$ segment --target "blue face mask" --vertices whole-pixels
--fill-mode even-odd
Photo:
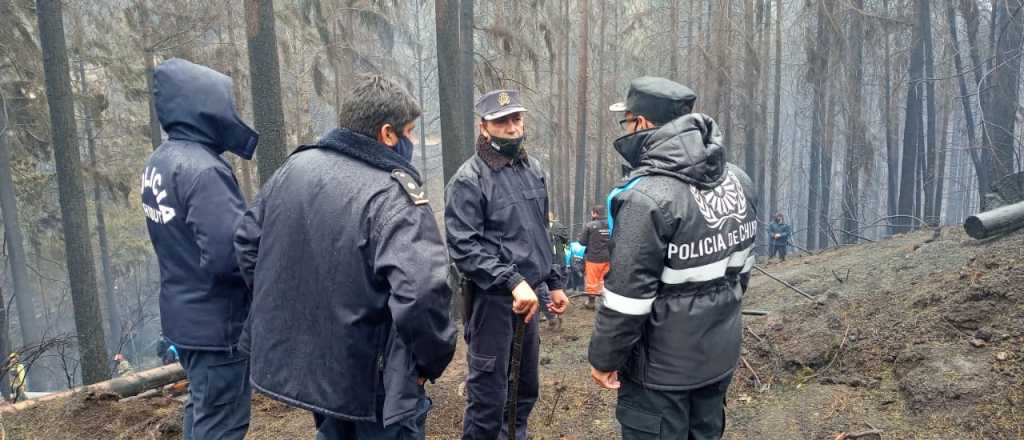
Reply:
[[[399,140],[394,148],[395,152],[399,154],[405,161],[411,163],[413,156],[413,143],[405,136],[399,136]]]

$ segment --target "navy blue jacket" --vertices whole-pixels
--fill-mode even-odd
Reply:
[[[515,160],[503,156],[480,137],[477,143],[477,154],[466,161],[454,174],[446,189],[445,221],[449,254],[461,273],[470,279],[479,291],[484,293],[508,295],[515,286],[525,280],[535,289],[544,284],[551,290],[563,289],[563,275],[553,263],[552,245],[549,231],[547,190],[543,170],[539,162],[526,156],[524,151]]]
[[[231,166],[219,155],[225,151],[254,146],[257,134],[242,122],[235,111],[230,78],[207,68],[174,58],[157,67],[154,77],[154,96],[157,115],[169,138],[150,155],[143,172],[141,197],[150,238],[159,262],[161,279],[159,299],[163,335],[176,347],[197,350],[230,350],[237,344],[250,302],[250,294],[238,270],[232,239],[234,228],[245,207]]]
[[[254,292],[252,310],[240,347],[250,354],[251,380],[257,390],[287,404],[345,420],[376,422],[379,409],[387,426],[413,415],[422,392],[416,381],[418,377],[439,378],[455,354],[455,331],[448,312],[451,297],[444,246],[432,211],[422,193],[417,172],[395,152],[373,139],[346,129],[334,130],[317,144],[300,147],[261,189],[260,195],[241,221],[235,239],[240,265]]]

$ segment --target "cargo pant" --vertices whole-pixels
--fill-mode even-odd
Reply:
[[[249,380],[249,361],[247,356],[238,352],[189,350],[178,348],[180,362],[189,380],[189,397],[185,407],[183,419],[183,439],[188,440],[224,440],[243,439],[249,427],[251,399],[251,386]]]
[[[507,440],[507,428],[505,418],[505,404],[507,400],[508,368],[514,334],[514,320],[523,318],[512,313],[512,294],[475,293],[472,299],[472,312],[464,332],[468,343],[467,358],[468,365],[467,402],[463,423],[463,440]],[[521,363],[517,410],[516,433],[517,440],[527,440],[527,420],[538,397],[539,389],[538,365],[539,361],[539,348],[538,315],[526,327]]]
[[[652,440],[667,439],[700,440],[717,440],[722,437],[725,427],[725,397],[732,375],[720,381],[697,389],[682,391],[663,391],[646,388],[637,383],[625,378],[621,380],[616,411],[616,418],[622,426],[622,440]]]

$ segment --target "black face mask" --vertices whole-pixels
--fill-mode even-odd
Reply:
[[[656,130],[656,128],[651,128],[623,136],[614,141],[614,148],[625,160],[630,168],[636,168],[639,164],[641,157],[647,146],[647,142],[650,137]]]
[[[501,138],[493,136],[490,137],[490,142],[492,147],[499,151],[499,153],[507,157],[514,158],[518,155],[522,144],[526,138],[525,134],[518,138]]]

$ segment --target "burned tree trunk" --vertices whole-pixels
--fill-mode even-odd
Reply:
[[[603,204],[605,196],[605,158],[608,150],[605,144],[606,134],[605,117],[597,117],[597,142],[595,148],[596,160],[595,167],[594,204]],[[607,2],[601,1],[599,33],[599,55],[600,63],[597,70],[597,84],[598,102],[597,115],[601,114],[607,110],[606,92],[604,79],[605,67],[608,63],[607,56],[608,52],[606,46]]]
[[[84,193],[82,184],[80,158],[77,142],[76,128],[61,4],[60,0],[36,0],[41,49],[43,54],[46,92],[51,122],[51,133],[56,167],[68,271],[81,364],[83,382],[89,384],[108,379],[110,375],[106,360],[106,350],[103,337],[102,318],[99,305]]]
[[[259,181],[262,186],[286,160],[285,126],[281,98],[281,88],[273,0],[245,0],[246,23],[251,81],[252,103],[256,130],[260,133],[260,144],[257,156]]]
[[[848,98],[851,102],[847,115],[847,145],[845,157],[845,175],[846,183],[843,189],[843,230],[848,232],[844,235],[844,243],[856,243],[859,226],[860,188],[859,182],[861,169],[867,164],[868,152],[865,144],[866,132],[862,111],[863,101],[863,45],[864,33],[861,12],[864,8],[864,0],[853,0],[850,22],[849,44],[850,52],[848,71]]]
[[[6,245],[7,257],[10,266],[20,329],[24,346],[34,346],[40,342],[42,331],[36,314],[35,293],[30,282],[27,270],[27,259],[24,247],[24,240],[20,224],[15,189],[12,176],[10,146],[7,135],[11,132],[7,109],[7,102],[0,93],[0,211],[3,215],[4,223],[4,241]],[[35,379],[39,376],[35,369],[29,369],[29,383],[36,383]],[[6,322],[0,331],[8,335]],[[0,351],[5,357],[9,350]],[[7,340],[10,349],[14,346]]]
[[[914,215],[918,206],[916,185],[918,177],[919,154],[924,147],[923,130],[923,111],[924,65],[925,61],[923,36],[924,26],[922,22],[928,20],[927,12],[927,0],[915,0],[917,21],[913,33],[913,48],[909,63],[909,82],[906,101],[906,114],[904,130],[903,155],[901,169],[898,212],[901,216],[896,219],[896,232],[907,232],[913,228],[909,217]]]
[[[774,104],[771,155],[769,174],[770,185],[769,196],[769,215],[773,216],[779,211],[778,196],[780,189],[779,180],[780,150],[781,94],[782,72],[782,29],[783,9],[781,2],[776,6],[775,54]]]
[[[104,283],[104,298],[106,303],[107,321],[109,329],[109,339],[108,347],[112,347],[115,352],[121,352],[122,332],[120,313],[117,300],[114,291],[113,269],[111,260],[102,195],[102,189],[98,180],[93,178],[93,199],[95,207],[96,226],[101,262],[101,270]],[[87,101],[82,103],[84,119],[86,142],[90,164],[93,173],[97,173],[96,144],[93,127],[93,104]],[[84,62],[80,57],[78,63],[78,72],[79,82],[83,99],[90,100],[88,85],[88,81],[85,75]]]
[[[997,27],[1001,32],[997,39],[994,56],[994,71],[992,75],[992,111],[985,114],[986,124],[989,128],[993,160],[990,175],[996,180],[1014,172],[1016,163],[1016,146],[1015,129],[1018,104],[1021,63],[1019,57],[1024,35],[1024,13],[1019,4],[1010,9],[1008,1],[997,1],[993,3],[998,12]]]
[[[583,225],[586,208],[585,186],[587,158],[586,154],[587,132],[587,105],[589,53],[589,0],[581,0],[579,6],[581,23],[579,45],[579,56],[577,84],[577,95],[576,110],[577,114],[576,161],[573,218],[574,225]],[[583,228],[572,228],[577,231]]]
[[[464,97],[466,91],[472,91],[472,67],[466,68],[461,64],[472,61],[471,57],[467,59],[463,53],[466,49],[472,54],[472,47],[460,48],[468,40],[460,35],[469,32],[468,42],[472,42],[472,22],[463,19],[462,9],[468,7],[471,11],[472,5],[466,6],[462,5],[466,0],[437,0],[435,4],[436,24],[436,34],[438,59],[446,61],[438,63],[438,84],[442,138],[442,154],[444,181],[447,182],[464,161],[473,154],[472,119],[466,120],[473,117],[472,96]],[[469,81],[468,87],[462,83]],[[468,70],[469,78],[465,77]]]

